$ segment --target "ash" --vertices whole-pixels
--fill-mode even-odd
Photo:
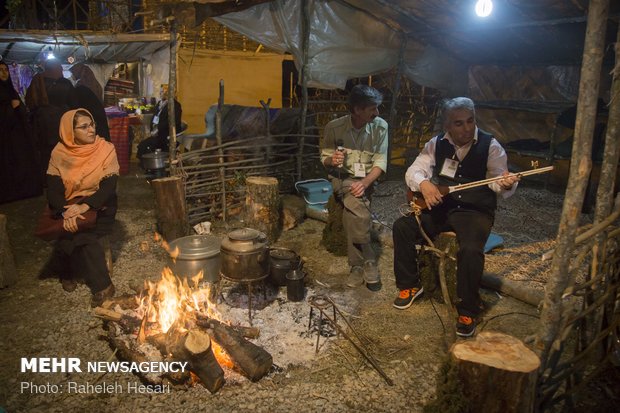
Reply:
[[[310,324],[310,312],[311,308],[307,299],[321,292],[307,286],[305,300],[298,302],[292,302],[287,299],[285,287],[279,289],[269,285],[263,285],[252,289],[252,325],[260,329],[260,337],[251,341],[262,347],[272,355],[274,363],[277,367],[284,369],[294,366],[307,365],[329,349],[330,343],[329,338],[335,335],[328,325],[323,324],[321,330],[321,338],[319,342],[319,353],[316,352],[316,346],[318,330],[318,323],[317,319],[319,312],[315,309],[313,313],[313,320]],[[249,325],[248,301],[248,290],[246,285],[223,286],[217,308],[222,319],[233,325]],[[338,304],[340,309],[346,312],[351,310],[346,302]]]

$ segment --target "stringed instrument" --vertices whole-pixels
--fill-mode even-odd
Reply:
[[[445,196],[451,193],[486,185],[512,176],[520,178],[526,176],[549,172],[554,169],[553,165],[548,167],[536,168],[527,171],[516,173],[512,173],[505,176],[500,176],[458,185],[448,186],[439,185],[438,189],[442,196]],[[409,204],[414,204],[411,206],[415,209],[423,210],[427,208],[424,198],[420,192],[415,192],[408,188],[407,193],[407,200]]]

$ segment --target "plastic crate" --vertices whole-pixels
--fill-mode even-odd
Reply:
[[[315,179],[311,180],[301,181],[295,183],[295,188],[303,197],[308,206],[321,210],[325,209],[327,202],[333,191],[331,183],[325,179]]]

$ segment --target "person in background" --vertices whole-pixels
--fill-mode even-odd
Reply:
[[[81,109],[67,111],[61,118],[60,129],[60,141],[53,149],[47,172],[48,187],[47,196],[50,209],[63,218],[63,227],[68,233],[57,240],[55,247],[56,261],[62,266],[59,270],[63,289],[69,292],[73,291],[77,285],[76,278],[81,277],[92,292],[91,305],[95,307],[100,305],[105,299],[114,296],[115,289],[111,280],[100,238],[111,233],[117,209],[117,200],[116,189],[119,172],[119,166],[114,145],[95,134],[96,126],[92,116],[86,109]],[[97,209],[96,229],[78,231],[77,222],[81,219],[81,215],[90,209]],[[70,205],[69,201],[79,197],[84,197]]]
[[[348,100],[350,114],[329,122],[325,127],[323,143],[321,147],[321,160],[328,172],[335,196],[344,204],[343,224],[347,237],[347,250],[348,260],[351,270],[346,282],[349,287],[356,287],[365,283],[368,289],[375,291],[381,290],[381,281],[377,266],[377,258],[370,242],[371,215],[370,210],[370,198],[374,183],[387,169],[388,128],[386,121],[379,117],[378,107],[382,102],[382,94],[377,90],[367,85],[356,85],[351,90]]]
[[[443,132],[429,141],[407,171],[405,177],[406,184],[411,190],[420,192],[427,207],[420,216],[421,226],[431,240],[442,231],[455,231],[459,247],[457,258],[457,309],[459,314],[456,326],[458,336],[469,337],[475,333],[476,319],[483,307],[478,291],[484,268],[484,247],[493,225],[498,193],[506,198],[514,193],[518,179],[515,175],[508,176],[506,152],[493,136],[476,127],[474,101],[465,97],[458,97],[445,101],[442,110]],[[397,219],[393,226],[394,256],[394,271],[397,287],[400,291],[393,304],[396,309],[407,309],[423,292],[418,271],[416,245],[424,244],[424,238],[415,216],[409,215]],[[452,186],[501,176],[507,176],[490,184],[441,196],[438,186]]]
[[[27,90],[25,98],[27,106],[31,113],[31,121],[38,146],[41,165],[41,174],[44,178],[51,151],[58,142],[58,131],[62,115],[67,111],[78,107],[77,98],[72,83],[67,79],[63,77],[63,69],[59,60],[49,59],[44,62],[44,71],[35,75]]]
[[[151,127],[151,136],[138,144],[136,156],[141,159],[144,154],[154,152],[157,148],[166,153],[169,148],[169,126],[168,103],[168,92],[167,85],[163,85],[160,92],[161,99],[157,106]],[[174,98],[175,119],[176,133],[182,132],[182,108],[180,103]]]
[[[97,126],[97,135],[104,138],[105,140],[110,141],[110,132],[105,111],[102,101],[103,89],[95,77],[91,69],[83,63],[79,63],[71,66],[70,71],[75,82],[75,93],[79,107],[87,109],[93,116]]]
[[[40,174],[35,172],[40,170],[36,148],[32,134],[27,121],[26,109],[14,87],[10,74],[8,65],[0,61],[0,203],[8,202],[40,195],[43,188]]]

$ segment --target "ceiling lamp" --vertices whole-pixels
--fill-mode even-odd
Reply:
[[[476,14],[480,17],[488,17],[491,13],[493,8],[493,4],[491,0],[478,0],[475,6],[475,10]]]

